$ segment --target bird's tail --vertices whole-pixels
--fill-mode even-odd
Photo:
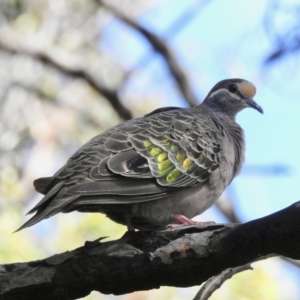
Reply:
[[[31,226],[39,222],[44,219],[48,218],[58,213],[63,211],[63,208],[69,204],[74,200],[80,196],[77,195],[73,195],[71,196],[67,196],[63,198],[57,199],[55,199],[46,206],[44,205],[41,206],[36,209],[36,214],[19,228],[14,232],[17,232],[23,229]]]

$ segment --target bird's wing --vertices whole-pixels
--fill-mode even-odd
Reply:
[[[113,195],[124,196],[125,203],[130,203],[134,197],[142,194],[149,195],[170,192],[170,187],[174,191],[178,188],[185,188],[205,181],[214,170],[218,168],[220,162],[221,140],[221,134],[212,120],[204,114],[194,109],[174,109],[153,114],[145,118],[138,119],[124,124],[111,132],[105,137],[101,136],[93,142],[102,144],[97,146],[86,145],[86,149],[82,149],[79,155],[90,153],[93,147],[99,147],[102,152],[108,151],[101,160],[90,169],[88,180],[79,181],[75,184],[71,184],[65,192],[69,195]],[[74,181],[74,174],[69,180]]]

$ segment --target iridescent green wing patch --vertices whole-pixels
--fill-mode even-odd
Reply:
[[[143,156],[146,154],[149,159],[149,165],[151,169],[154,176],[158,178],[158,182],[162,185],[173,185],[177,182],[184,180],[187,185],[188,182],[193,185],[196,181],[196,179],[188,173],[192,173],[197,166],[193,159],[189,158],[185,150],[181,148],[179,144],[170,139],[164,139],[159,147],[150,141],[151,140],[143,142],[144,147],[147,149],[147,153],[143,152]]]
[[[172,148],[174,152],[176,145],[173,145],[171,141],[165,139],[163,142],[164,148],[160,146],[154,145],[151,141],[147,141],[143,142],[143,146],[147,149],[147,152],[143,152],[144,156],[146,154],[150,161],[150,166],[156,178],[161,178],[165,184],[169,184],[175,182],[182,174],[181,170],[177,170],[175,165],[168,157],[168,150]]]
[[[111,135],[104,145],[111,151],[118,153],[113,156],[121,159],[110,159],[111,169],[118,171],[122,175],[136,178],[150,176],[156,177],[159,184],[166,186],[182,187],[189,186],[205,181],[214,170],[218,168],[220,160],[220,133],[213,122],[204,118],[205,114],[201,113],[202,118],[198,120],[198,112],[194,109],[189,110],[173,110],[154,113],[145,118],[135,120],[124,127],[119,127],[117,132]],[[144,160],[139,158],[139,154]]]

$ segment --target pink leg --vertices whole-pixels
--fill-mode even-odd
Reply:
[[[196,225],[205,227],[211,225],[215,224],[216,223],[211,221],[205,222],[200,222],[194,221],[190,219],[183,215],[179,214],[173,214],[172,217],[180,224],[172,224],[168,225],[168,227],[173,228],[181,226],[192,225]]]

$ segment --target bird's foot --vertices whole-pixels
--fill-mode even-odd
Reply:
[[[180,224],[170,224],[166,227],[169,228],[176,228],[181,226],[196,225],[199,227],[205,227],[207,226],[216,224],[216,223],[212,221],[202,222],[194,221],[190,219],[183,215],[179,214],[173,214],[172,217]]]

